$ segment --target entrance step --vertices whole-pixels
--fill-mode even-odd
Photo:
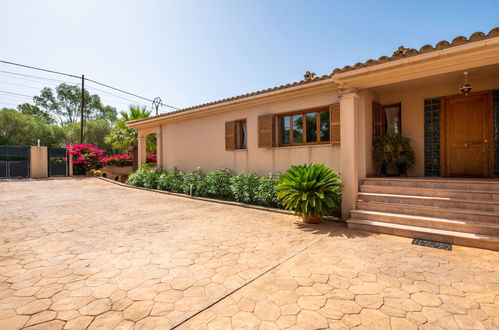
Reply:
[[[454,244],[499,250],[499,180],[463,179],[409,178],[368,178],[363,180],[357,198],[356,209],[351,211],[351,219],[347,220],[348,227],[376,232],[430,240]]]
[[[365,178],[363,184],[366,185],[389,186],[402,187],[425,188],[447,189],[462,190],[472,190],[499,192],[499,180],[475,179],[449,179],[441,178],[443,179],[420,178]]]
[[[357,209],[390,213],[395,213],[430,217],[445,218],[451,218],[455,219],[476,221],[494,223],[499,223],[499,212],[493,212],[469,209],[447,208],[442,208],[430,206],[422,206],[409,204],[393,203],[358,202],[357,203]]]
[[[415,226],[398,224],[368,220],[349,219],[348,222],[348,227],[354,229],[364,230],[372,232],[388,234],[399,236],[429,240],[446,243],[487,249],[499,251],[499,237],[490,235],[475,234],[430,228],[419,227]]]
[[[395,224],[408,225],[419,227],[447,230],[470,233],[499,236],[499,224],[493,223],[469,221],[467,220],[452,219],[418,216],[402,214],[380,212],[360,210],[353,210],[351,213],[352,219],[359,220],[368,220]]]
[[[464,190],[452,189],[423,188],[392,186],[363,185],[359,188],[361,192],[370,193],[405,195],[418,196],[439,197],[443,197],[459,199],[479,200],[486,201],[494,201],[499,202],[499,191]]]
[[[459,209],[478,210],[495,212],[499,212],[499,201],[493,201],[469,199],[461,199],[445,197],[429,196],[415,196],[400,194],[372,193],[366,193],[362,192],[358,194],[358,201],[363,202],[389,203],[392,204],[407,204],[423,206],[429,206],[443,208],[452,208]]]

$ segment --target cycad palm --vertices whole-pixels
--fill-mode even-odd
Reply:
[[[277,195],[286,209],[294,211],[298,215],[304,215],[308,217],[323,216],[328,214],[339,207],[341,199],[341,182],[339,176],[329,168],[322,164],[308,164],[304,165],[292,166],[285,174],[280,177],[280,182],[276,188],[278,192]]]

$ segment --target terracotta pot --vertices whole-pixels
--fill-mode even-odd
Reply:
[[[321,217],[319,216],[314,216],[308,217],[304,214],[303,213],[301,217],[303,222],[309,224],[317,224],[321,222]]]
[[[132,166],[122,167],[117,167],[109,166],[105,165],[101,170],[103,172],[109,172],[113,174],[114,175],[128,175],[133,171]]]

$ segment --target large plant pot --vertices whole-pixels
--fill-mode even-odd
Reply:
[[[320,216],[316,216],[308,217],[304,214],[303,213],[301,217],[303,222],[309,224],[319,224],[321,222],[321,218]]]
[[[115,175],[129,175],[133,170],[132,166],[120,167],[118,167],[108,166],[107,165],[100,169],[103,172],[107,172],[111,173]]]

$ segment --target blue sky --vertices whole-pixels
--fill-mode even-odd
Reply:
[[[456,0],[410,1],[318,1],[236,0],[186,1],[121,0],[49,1],[0,0],[0,59],[76,74],[84,74],[88,77],[151,98],[160,96],[164,102],[180,108],[300,80],[306,70],[315,71],[318,75],[329,74],[334,68],[390,54],[401,45],[414,48],[478,31],[486,32],[499,25],[499,1],[460,1]],[[45,85],[54,86],[58,82],[14,75],[6,71],[73,81],[70,79],[0,64],[0,90],[33,96]],[[116,92],[112,95],[100,93],[103,101],[122,110],[127,108],[129,101],[118,98]],[[27,97],[0,94],[0,108],[31,100]]]

